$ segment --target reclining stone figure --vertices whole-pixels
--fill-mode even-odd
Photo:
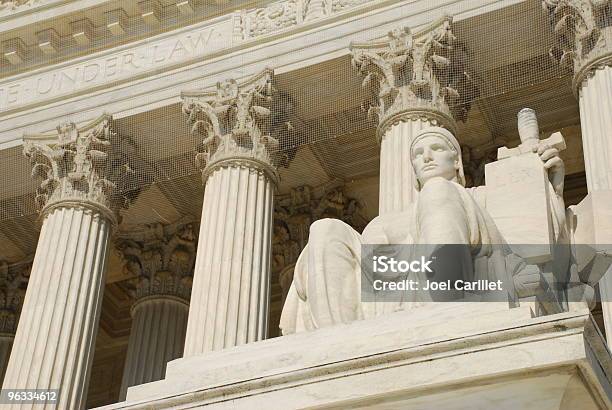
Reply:
[[[430,127],[421,131],[411,142],[410,149],[412,164],[418,183],[418,195],[410,211],[379,216],[370,222],[361,235],[343,221],[331,219],[318,220],[311,225],[309,240],[297,261],[293,281],[282,314],[280,326],[284,335],[377,316],[392,311],[405,309],[433,300],[421,292],[418,300],[406,300],[398,302],[365,302],[361,300],[361,244],[401,244],[410,245],[455,244],[468,245],[471,250],[471,279],[501,280],[512,285],[508,292],[508,300],[515,298],[512,278],[523,265],[510,263],[512,252],[505,244],[504,238],[486,208],[486,186],[466,189],[460,145],[457,140],[448,130],[438,127]],[[534,136],[538,143],[528,148],[541,160],[553,191],[548,198],[555,229],[555,240],[564,236],[565,212],[562,196],[563,191],[564,167],[557,148],[538,140],[537,129]]]

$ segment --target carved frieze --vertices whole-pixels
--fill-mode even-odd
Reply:
[[[26,7],[32,7],[42,2],[39,0],[0,0],[0,12],[8,13],[9,14],[17,11]]]
[[[24,137],[24,155],[30,159],[33,166],[32,176],[42,180],[36,194],[36,201],[41,209],[48,210],[59,204],[81,205],[95,208],[107,214],[110,218],[115,219],[111,211],[126,206],[126,199],[122,197],[116,187],[116,182],[123,170],[122,165],[110,161],[113,142],[116,135],[111,128],[112,117],[104,115],[84,127],[78,127],[73,123],[60,124],[55,132],[47,134],[29,135]]]
[[[236,31],[240,33],[241,40],[245,40],[280,31],[303,23],[312,21],[326,17],[352,9],[363,4],[371,2],[376,0],[306,0],[302,1],[294,0],[285,0],[270,4],[265,7],[243,11],[236,20],[238,27]]]
[[[19,318],[24,299],[29,275],[31,267],[31,263],[10,266],[6,261],[0,261],[0,334],[14,335],[16,331]]]
[[[477,92],[466,73],[465,62],[465,51],[452,32],[452,18],[446,17],[433,23],[424,29],[414,33],[407,27],[389,32],[386,40],[355,44],[351,44],[352,60],[353,66],[363,77],[363,87],[369,91],[371,98],[362,105],[371,119],[377,119],[379,123],[379,138],[386,126],[401,119],[413,116],[436,120],[442,125],[453,129],[454,120],[465,120],[470,106],[470,102]]]
[[[116,242],[116,246],[123,258],[125,273],[134,277],[121,284],[133,297],[137,301],[145,297],[154,296],[171,296],[183,299],[188,303],[190,295],[192,279],[196,253],[197,227],[195,223],[169,225],[155,224],[145,227],[142,231],[121,235]]]
[[[559,61],[562,66],[572,68],[574,73],[574,86],[579,87],[582,81],[593,68],[606,65],[612,65],[612,0],[543,0],[543,8],[547,12],[558,43],[550,51],[550,56]]]
[[[197,149],[196,165],[202,169],[205,175],[215,168],[217,164],[229,161],[236,162],[256,162],[276,179],[275,168],[281,160],[279,151],[278,128],[289,128],[290,124],[286,122],[275,124],[271,110],[274,96],[271,70],[264,70],[262,73],[240,84],[235,80],[229,80],[217,83],[215,91],[205,91],[183,92],[183,111],[187,116],[193,132],[203,136],[203,141]]]

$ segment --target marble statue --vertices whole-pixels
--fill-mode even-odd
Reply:
[[[404,309],[436,299],[420,293],[419,300],[406,300],[394,303],[389,302],[373,303],[361,301],[361,268],[360,261],[362,244],[405,244],[410,245],[459,244],[468,245],[472,252],[462,274],[473,279],[503,280],[510,284],[517,270],[525,267],[524,263],[509,263],[513,254],[505,244],[504,238],[487,209],[487,186],[466,189],[460,144],[450,131],[439,127],[429,127],[419,132],[413,139],[410,146],[412,164],[417,180],[417,196],[409,211],[378,216],[369,223],[361,234],[342,221],[334,219],[322,219],[312,223],[308,243],[300,255],[296,264],[294,278],[282,314],[280,326],[284,335],[376,316],[392,311]],[[538,139],[538,130],[527,127],[519,126],[522,141],[539,141],[536,144],[522,144],[521,147],[536,155],[551,187],[548,199],[556,230],[553,234],[557,237],[563,235],[559,226],[564,226],[564,207],[562,198],[564,174],[564,164],[560,157],[558,148]],[[533,110],[519,113],[519,123],[522,117],[535,117]],[[515,296],[514,289],[507,289],[510,302]]]

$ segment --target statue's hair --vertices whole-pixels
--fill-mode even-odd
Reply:
[[[435,136],[440,138],[445,141],[449,148],[455,152],[458,163],[457,178],[458,182],[464,187],[466,183],[463,167],[461,148],[459,142],[451,132],[444,128],[433,126],[425,128],[418,132],[416,136],[413,139],[410,145],[410,157],[412,162],[413,154],[413,148],[417,141],[428,136]],[[420,190],[420,183],[417,182],[417,190]]]

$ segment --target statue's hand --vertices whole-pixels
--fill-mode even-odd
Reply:
[[[561,196],[563,195],[565,168],[563,160],[559,157],[559,152],[556,148],[552,147],[545,143],[541,143],[536,147],[534,147],[534,151],[537,152],[544,165],[548,172],[549,179],[556,193]]]

